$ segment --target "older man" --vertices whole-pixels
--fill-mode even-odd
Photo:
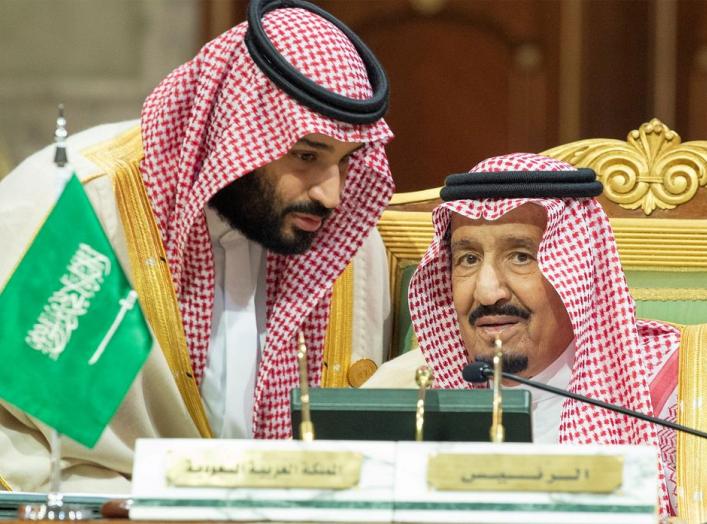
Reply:
[[[208,43],[195,58],[172,72],[145,101],[139,128],[126,124],[100,127],[69,142],[69,153],[109,237],[137,292],[158,344],[113,421],[92,451],[68,441],[64,445],[64,489],[71,491],[120,491],[128,488],[134,441],[140,437],[232,437],[285,438],[290,436],[289,391],[299,383],[296,353],[297,336],[302,332],[308,346],[310,382],[319,384],[322,372],[322,355],[332,284],[369,235],[394,189],[383,145],[393,136],[382,117],[387,105],[387,81],[375,58],[351,32],[325,12],[295,0],[281,4],[256,2],[250,6],[249,20]],[[56,195],[46,151],[25,162],[0,185],[4,254],[0,277],[6,279]],[[44,489],[48,478],[47,428],[7,404],[0,406],[0,486],[21,490]]]
[[[409,298],[411,317],[421,349],[383,366],[366,385],[370,387],[400,386],[413,379],[411,369],[424,362],[433,368],[437,388],[468,388],[461,371],[470,360],[491,360],[496,336],[503,341],[505,370],[539,381],[644,413],[674,420],[676,415],[677,353],[680,342],[679,329],[656,322],[637,321],[608,218],[593,196],[602,192],[591,171],[578,171],[564,162],[532,154],[516,154],[484,160],[467,174],[450,176],[442,193],[443,202],[433,213],[435,235],[410,284]],[[648,444],[661,447],[660,487],[663,513],[675,513],[675,434],[646,422],[575,401],[533,390],[533,439],[538,442],[624,444]]]

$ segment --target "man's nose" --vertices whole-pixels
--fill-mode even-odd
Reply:
[[[323,170],[317,178],[315,183],[309,189],[308,193],[310,198],[318,202],[328,209],[334,209],[340,204],[343,181],[341,170],[338,165],[333,165]]]
[[[503,273],[493,261],[484,261],[479,271],[477,281],[474,292],[474,298],[477,303],[483,305],[491,305],[511,299],[511,294],[504,277]]]

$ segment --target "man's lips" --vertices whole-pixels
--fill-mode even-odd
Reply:
[[[506,325],[515,324],[523,320],[519,317],[507,315],[488,315],[480,318],[475,322],[475,326],[480,327],[502,325]]]
[[[320,217],[315,215],[300,213],[292,213],[292,220],[294,225],[298,228],[305,231],[312,232],[316,232],[321,226],[324,220]]]
[[[493,338],[498,334],[508,332],[507,335],[512,335],[515,327],[521,323],[524,320],[515,316],[500,315],[498,316],[485,316],[478,319],[474,324],[481,334],[486,335],[486,338]]]

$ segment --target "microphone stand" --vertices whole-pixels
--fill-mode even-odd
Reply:
[[[493,394],[492,417],[492,424],[490,430],[490,438],[491,442],[498,443],[504,442],[505,436],[505,430],[502,421],[502,406],[501,383],[501,378],[503,374],[502,367],[502,342],[497,334],[495,341],[496,352],[493,358],[494,369],[493,370]]]
[[[300,377],[300,396],[302,408],[302,419],[300,423],[300,440],[312,442],[315,438],[314,427],[311,418],[310,407],[309,386],[308,382],[307,349],[305,343],[304,336],[300,331],[298,341],[298,353],[297,353]]]
[[[415,440],[419,442],[423,441],[424,409],[426,390],[430,387],[433,382],[434,376],[429,366],[423,365],[416,370],[415,376],[415,380],[418,386],[419,386],[418,399],[416,406],[416,425]]]
[[[502,377],[511,380],[536,388],[606,409],[617,412],[662,426],[703,438],[707,438],[707,433],[679,424],[631,410],[612,404],[567,391],[506,372],[502,372]],[[480,371],[487,380],[492,372],[490,366],[486,365]],[[494,377],[494,386],[496,381]]]

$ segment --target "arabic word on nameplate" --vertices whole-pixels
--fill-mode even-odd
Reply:
[[[180,487],[267,488],[338,489],[348,489],[358,485],[362,463],[362,454],[354,452],[312,451],[299,450],[285,451],[248,450],[238,452],[214,448],[197,452],[171,452],[168,457],[166,473],[166,478],[169,485]]]
[[[621,487],[623,479],[623,457],[608,455],[542,455],[441,453],[428,458],[428,484],[439,491],[521,491],[611,493]]]

